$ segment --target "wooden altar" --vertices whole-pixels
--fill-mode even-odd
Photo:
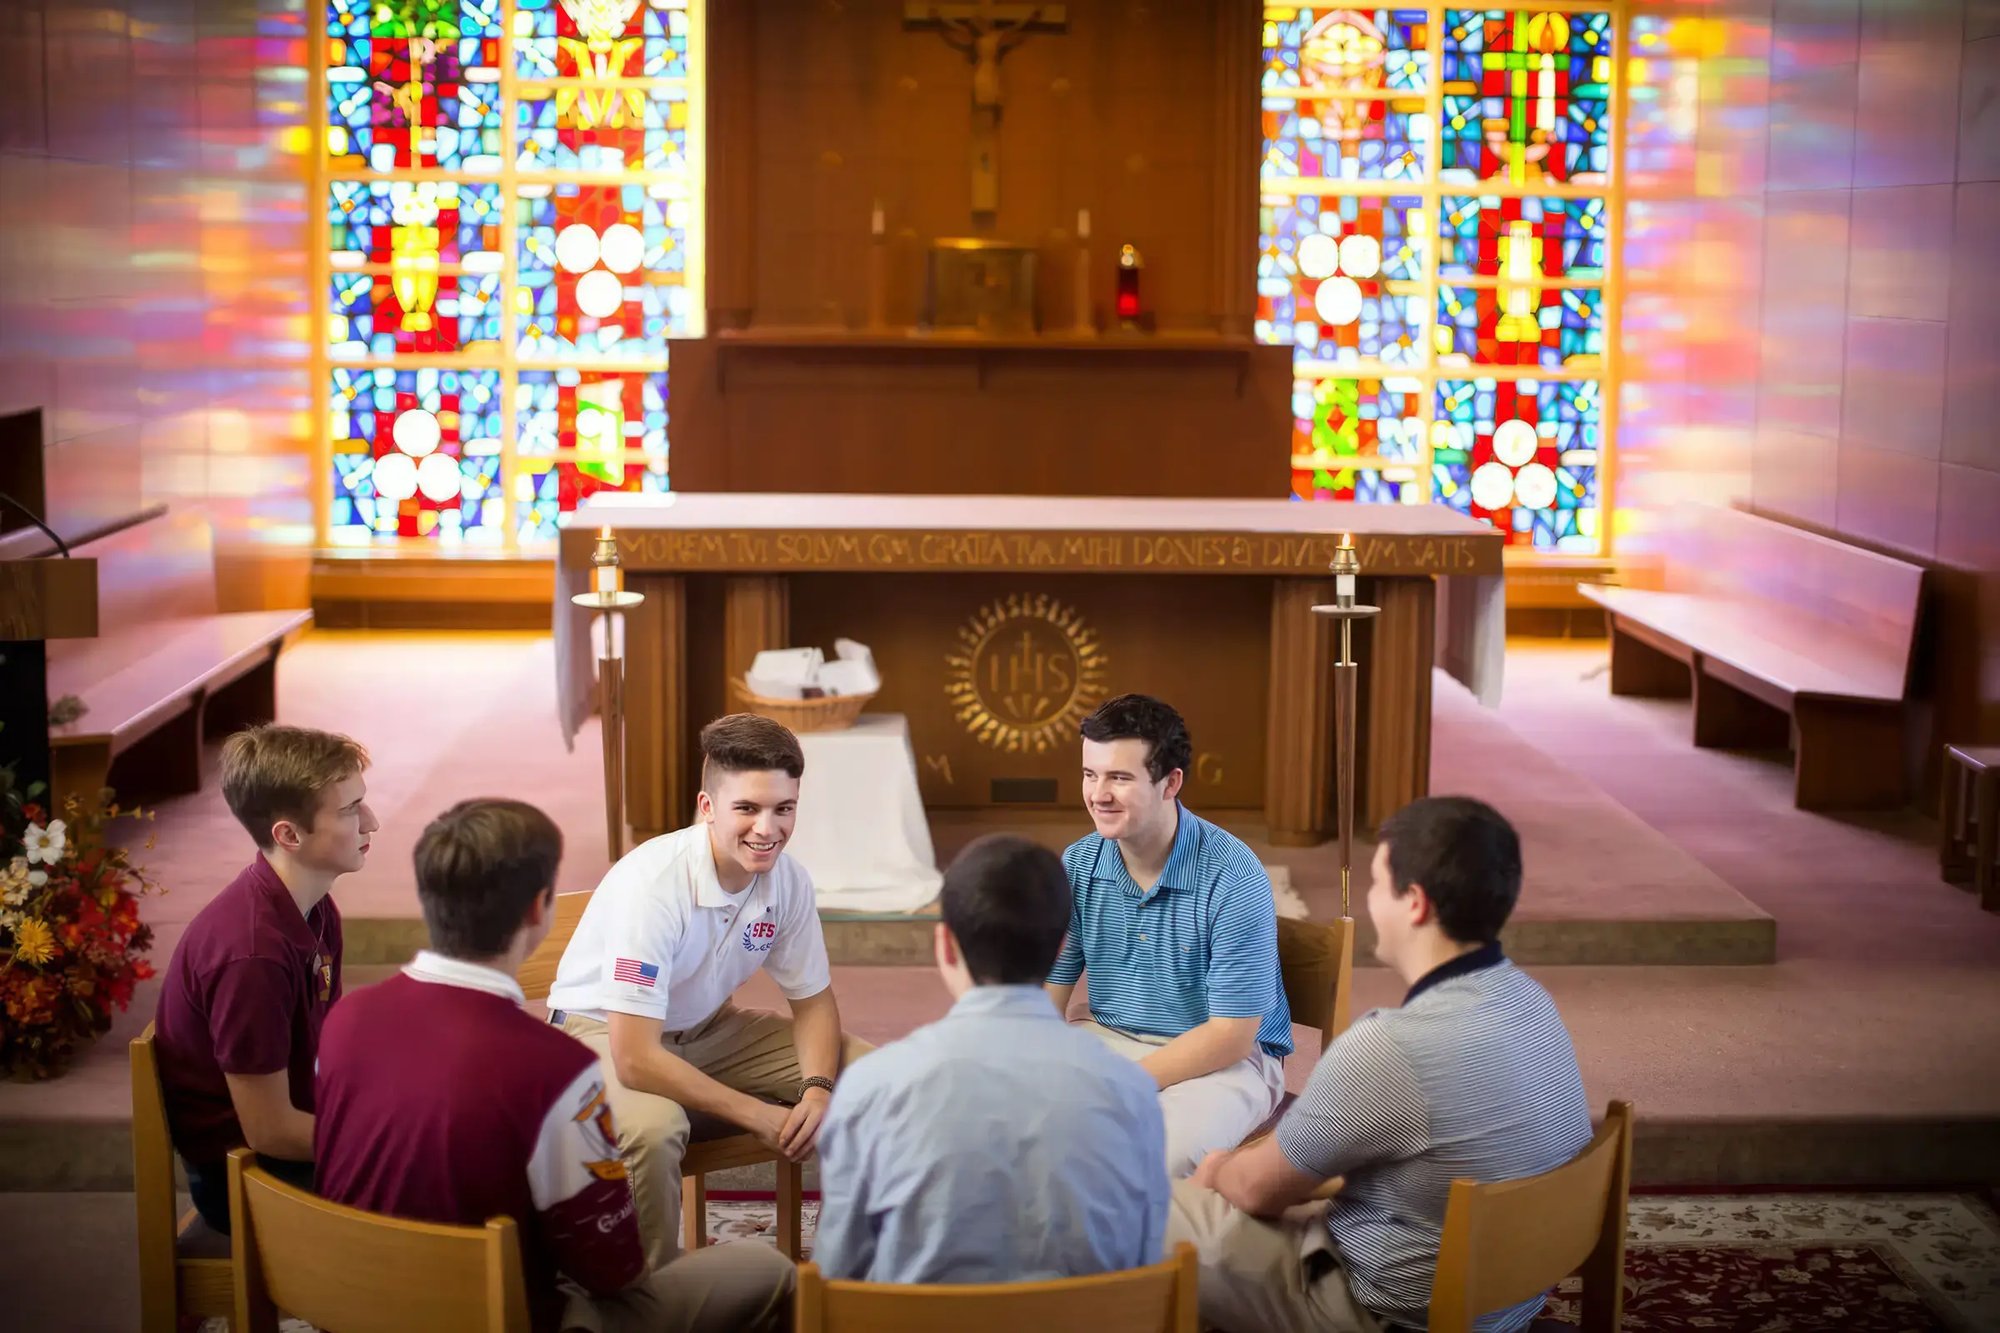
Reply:
[[[1332,793],[1331,632],[1309,609],[1335,596],[1328,566],[1341,533],[1352,533],[1362,561],[1362,596],[1383,610],[1362,632],[1357,817],[1369,826],[1428,788],[1432,668],[1438,662],[1489,698],[1497,689],[1502,541],[1495,529],[1436,507],[1305,505],[1279,500],[1099,499],[1073,497],[685,494],[665,498],[605,497],[583,505],[561,541],[556,618],[561,704],[570,736],[592,704],[587,619],[567,603],[585,584],[598,525],[614,529],[629,587],[647,597],[626,624],[627,786],[630,825],[641,839],[690,819],[698,781],[694,741],[703,722],[730,709],[726,685],[761,649],[857,639],[871,645],[886,684],[870,707],[908,715],[924,799],[929,808],[1068,807],[1080,801],[1076,723],[1101,701],[1125,690],[1169,699],[1187,716],[1197,753],[1186,791],[1193,809],[1260,812],[1274,842],[1308,845],[1329,836]]]

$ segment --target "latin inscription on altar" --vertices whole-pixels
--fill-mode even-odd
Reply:
[[[1339,540],[1332,535],[971,532],[709,532],[646,531],[619,535],[621,555],[634,569],[950,569],[1168,572],[1325,573]],[[1355,538],[1363,570],[1381,574],[1498,572],[1497,550],[1470,538],[1362,535]]]

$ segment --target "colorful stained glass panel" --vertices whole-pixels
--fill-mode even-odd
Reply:
[[[437,263],[496,273],[501,267],[499,189],[494,185],[430,181],[377,181],[331,181],[328,196],[331,260],[334,268],[353,268],[368,264],[389,265],[399,249],[435,256]],[[418,229],[428,229],[429,234],[413,235]]]
[[[328,10],[327,82],[328,156],[335,169],[384,171],[419,168],[488,172],[498,170],[500,142],[499,81],[500,41],[497,0],[418,0],[410,4],[333,0]]]
[[[1330,5],[1270,5],[1263,27],[1263,91],[1271,94],[1304,89],[1353,92],[1379,89],[1421,93],[1429,84],[1430,55],[1428,51],[1429,13],[1423,9],[1353,9]]]
[[[1550,181],[1600,185],[1607,177],[1610,161],[1609,101],[1612,72],[1612,25],[1609,13],[1524,10],[1447,10],[1443,38],[1443,114],[1441,180],[1467,183],[1495,177],[1519,184]]]
[[[1576,369],[1599,365],[1603,351],[1602,294],[1598,289],[1559,289],[1512,283],[1498,288],[1475,288],[1440,285],[1438,296],[1438,342],[1441,359],[1447,364],[1455,362]]]
[[[1433,498],[1469,516],[1493,522],[1507,534],[1509,543],[1557,553],[1595,553],[1599,548],[1598,469],[1601,447],[1602,396],[1598,381],[1439,380],[1431,444]]]
[[[518,73],[529,78],[579,78],[597,82],[617,78],[679,79],[687,78],[690,29],[686,0],[517,0],[513,42]]]
[[[1474,276],[1528,278],[1535,276],[1589,280],[1603,279],[1606,259],[1606,212],[1604,199],[1520,198],[1492,196],[1446,196],[1440,203],[1440,274],[1447,278]]]
[[[1413,197],[1273,195],[1264,196],[1255,334],[1263,342],[1293,345],[1302,359],[1350,363],[1362,359],[1379,359],[1392,364],[1414,364],[1421,356],[1423,250],[1426,230],[1421,202]]]
[[[639,87],[595,87],[585,84],[527,85],[517,91],[517,165],[524,171],[649,171],[686,172],[689,106],[683,96],[666,97]]]
[[[328,427],[333,449],[333,498],[329,529],[336,542],[383,536],[432,537],[444,540],[499,541],[501,379],[497,372],[444,369],[336,369],[332,372]]]
[[[666,337],[690,327],[695,313],[691,295],[682,284],[686,266],[685,239],[693,208],[686,200],[670,198],[658,187],[564,183],[551,186],[521,186],[518,213],[519,260],[516,299],[520,351],[527,355],[587,355],[620,359],[665,357]]]
[[[1293,493],[1304,499],[1355,498],[1362,492],[1374,497],[1393,489],[1394,498],[1416,495],[1414,483],[1423,458],[1423,429],[1420,417],[1424,387],[1420,380],[1330,376],[1297,380],[1294,390]],[[1373,460],[1397,461],[1407,466],[1376,472]],[[1367,460],[1368,467],[1354,467],[1354,460]],[[1370,484],[1370,479],[1384,482],[1380,488]]]

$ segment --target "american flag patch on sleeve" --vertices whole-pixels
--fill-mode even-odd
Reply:
[[[622,957],[617,957],[614,966],[614,981],[652,988],[656,984],[659,973],[658,965]]]

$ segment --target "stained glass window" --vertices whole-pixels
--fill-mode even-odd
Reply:
[[[1368,8],[1265,4],[1256,337],[1294,349],[1293,493],[1297,498],[1445,504],[1500,526],[1512,544],[1563,554],[1600,554],[1603,521],[1597,484],[1616,314],[1604,291],[1614,252],[1609,205],[1621,20],[1614,12],[1513,8]]]
[[[320,166],[326,284],[320,330],[332,370],[324,386],[329,541],[364,542],[391,536],[502,545],[555,537],[559,516],[595,490],[665,490],[668,458],[668,338],[700,333],[700,137],[693,96],[703,0],[321,0],[326,27],[322,79],[327,149]]]

